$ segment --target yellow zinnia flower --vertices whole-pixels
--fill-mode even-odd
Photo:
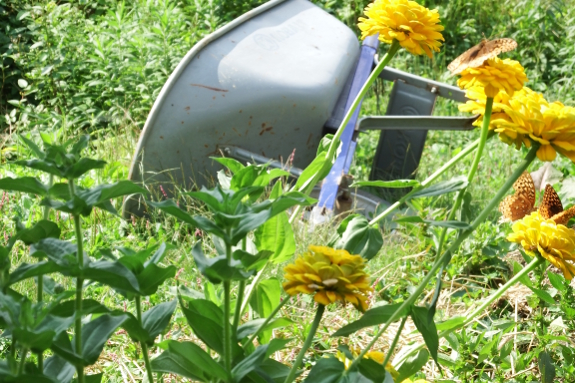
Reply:
[[[501,90],[505,91],[509,96],[513,96],[514,92],[522,89],[523,85],[527,80],[524,69],[518,61],[508,59],[502,60],[496,57],[486,60],[484,64],[478,67],[468,67],[461,72],[461,77],[456,84],[462,89],[469,89],[479,86],[483,87],[486,96],[492,98],[496,96]]]
[[[490,129],[498,132],[501,140],[508,144],[514,144],[518,150],[523,143],[528,148],[533,140],[541,145],[537,152],[538,158],[543,161],[554,161],[558,152],[575,162],[575,108],[564,105],[557,101],[550,104],[541,94],[525,87],[515,92],[512,97],[503,92],[498,93],[493,102],[493,111],[490,122]],[[480,118],[474,122],[475,126],[481,125],[485,108],[486,96],[481,94],[481,86],[476,86],[467,90],[466,95],[471,100],[459,107],[461,111],[481,114]]]
[[[512,227],[513,232],[507,238],[509,241],[521,244],[527,254],[534,256],[538,253],[562,271],[566,279],[571,280],[575,274],[575,267],[572,262],[575,261],[575,230],[569,228],[564,225],[558,224],[551,219],[545,220],[537,211],[516,222]]]
[[[315,302],[325,305],[338,301],[350,302],[359,310],[363,312],[367,309],[367,293],[372,290],[369,284],[368,276],[364,270],[366,261],[359,255],[351,255],[345,250],[336,250],[328,247],[318,246],[310,246],[308,251],[296,259],[295,263],[287,265],[284,269],[286,282],[282,286],[289,295],[297,295],[298,293],[313,294]]]
[[[395,39],[403,47],[411,53],[417,55],[427,54],[428,58],[432,58],[432,51],[439,52],[441,44],[439,40],[445,40],[440,32],[444,29],[439,23],[439,14],[437,10],[430,10],[413,1],[405,0],[376,0],[365,8],[364,13],[368,18],[360,17],[358,26],[362,33],[362,39],[379,33],[379,40],[390,45]]]

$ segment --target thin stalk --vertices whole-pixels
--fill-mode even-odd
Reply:
[[[372,225],[380,221],[387,216],[407,200],[416,192],[426,187],[434,181],[458,162],[469,154],[473,152],[480,142],[479,138],[466,147],[421,183],[419,187],[414,188],[407,194],[390,206],[384,211],[370,221],[368,225]]]
[[[240,319],[242,314],[243,314],[242,310],[243,298],[246,285],[246,282],[243,280],[239,282],[238,288],[238,292],[236,300],[236,307],[235,307],[232,331],[235,337]],[[246,251],[247,243],[246,237],[242,241],[242,250]]]
[[[22,375],[24,373],[24,369],[27,355],[28,353],[28,349],[24,347],[22,350],[22,354],[18,369],[18,375]]]
[[[299,367],[308,348],[310,347],[316,332],[318,328],[325,309],[324,305],[319,304],[311,327],[303,345],[284,383],[290,383],[294,380],[297,370]]]
[[[533,142],[532,148],[519,166],[499,190],[493,198],[471,224],[469,229],[463,231],[445,252],[436,261],[432,267],[416,289],[391,316],[381,329],[377,333],[372,340],[352,363],[347,371],[353,371],[361,359],[369,349],[371,349],[377,340],[387,329],[390,325],[400,317],[401,313],[406,312],[424,290],[427,285],[444,263],[447,264],[451,258],[451,256],[459,247],[464,240],[471,235],[476,228],[484,221],[493,209],[500,201],[512,185],[521,175],[527,168],[535,158],[539,145]]]
[[[438,334],[439,338],[445,337],[451,333],[467,325],[472,322],[474,318],[475,318],[487,309],[495,300],[500,298],[509,288],[516,284],[519,280],[544,262],[544,259],[540,257],[536,257],[525,267],[505,284],[498,289],[495,293],[486,298],[486,300],[472,312],[464,317],[464,321],[452,328],[443,331]],[[420,344],[419,347],[412,349],[408,354],[404,355],[400,361],[400,363],[424,347],[424,344]]]
[[[140,342],[141,347],[144,360],[145,367],[149,383],[154,383],[154,380],[151,366],[149,358],[147,344],[144,342]],[[136,295],[135,300],[137,316],[137,319],[141,327],[143,327],[142,320],[141,300],[141,296]]]
[[[277,314],[284,305],[289,301],[291,297],[287,296],[285,299],[281,300],[274,310],[266,319],[260,327],[251,336],[242,346],[243,347],[244,347],[252,343],[257,336],[259,335],[262,330]]]
[[[388,51],[372,72],[355,98],[352,104],[346,113],[335,134],[325,155],[328,160],[325,162],[324,167],[331,166],[332,161],[330,161],[335,155],[340,143],[340,138],[344,131],[352,116],[358,107],[371,85],[372,85],[389,62],[400,48],[399,42],[394,39]],[[323,171],[323,169],[314,174],[311,180],[300,187],[299,191],[308,194],[310,193],[319,180],[319,176]],[[294,212],[289,221],[291,224],[301,211],[301,205],[294,210]]]
[[[224,321],[223,325],[224,329],[224,350],[223,356],[225,369],[228,374],[231,374],[232,351],[231,326],[230,322],[231,306],[231,282],[228,280],[223,282],[224,292],[224,315],[223,319]],[[232,253],[231,249],[231,245],[226,244],[226,255],[229,265],[231,262]]]
[[[75,310],[76,314],[75,325],[75,349],[78,354],[82,355],[82,316],[81,314],[82,310],[83,278],[79,276],[76,280],[76,293]],[[77,243],[77,260],[80,268],[82,269],[84,264],[83,255],[83,240],[81,228],[80,215],[73,215],[75,232]],[[78,365],[77,370],[77,379],[78,383],[84,383],[84,368]],[[73,178],[68,180],[70,195],[73,198],[75,194],[75,188]]]
[[[237,331],[237,329],[239,325],[240,317],[241,319],[242,309],[241,311],[243,301],[245,288],[247,283],[243,280],[239,282],[238,287],[238,292],[236,300],[236,306],[235,308],[232,328],[234,335]]]
[[[40,303],[43,301],[43,274],[37,276],[37,302]],[[37,352],[38,369],[41,373],[43,370],[43,352]],[[50,209],[49,206],[44,206],[43,211],[43,219],[48,221]],[[49,188],[52,187],[54,176],[50,174],[47,187]]]
[[[490,306],[493,302],[501,297],[507,290],[518,282],[519,282],[522,277],[526,275],[537,267],[545,262],[543,258],[537,255],[532,261],[513,277],[505,284],[498,289],[495,293],[491,295],[479,306],[472,312],[466,316],[464,322],[459,326],[439,333],[439,336],[445,336],[451,332],[470,323],[473,319],[479,315]]]
[[[493,98],[487,97],[485,110],[478,148],[467,177],[468,184],[471,183],[476,173],[489,132],[489,125],[492,112]],[[454,217],[460,206],[467,188],[467,187],[458,192],[455,203],[447,219],[451,221]],[[441,233],[438,245],[437,254],[441,253],[447,230],[445,226]]]
[[[257,273],[255,278],[254,279],[247,288],[247,293],[244,298],[241,307],[241,311],[239,311],[243,314],[247,308],[247,307],[255,289],[255,288],[259,282],[263,275],[264,271],[271,262],[268,260],[262,269]]]
[[[389,362],[400,337],[402,331],[406,322],[408,316],[404,316],[402,320],[393,341],[388,350],[388,352],[384,360],[383,364],[384,368]]]

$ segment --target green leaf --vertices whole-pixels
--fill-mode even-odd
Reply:
[[[193,226],[214,234],[221,238],[227,237],[226,236],[225,232],[219,227],[211,221],[202,217],[193,217],[183,210],[177,206],[176,202],[170,200],[159,202],[147,201],[147,205],[148,204],[169,214]]]
[[[188,308],[181,306],[181,309],[194,333],[210,348],[221,354],[223,353],[223,311],[211,301],[200,299],[189,301]]]
[[[407,379],[422,369],[427,362],[429,358],[429,353],[426,349],[421,349],[415,354],[408,357],[405,361],[398,369],[399,376],[396,379],[396,381],[401,382],[406,379]]]
[[[141,273],[137,275],[137,279],[140,292],[141,296],[149,296],[155,294],[160,285],[162,285],[166,280],[174,277],[177,271],[176,267],[172,265],[165,268],[162,268],[151,262]]]
[[[21,230],[18,231],[18,239],[25,243],[26,245],[30,245],[39,241],[46,238],[59,238],[61,232],[57,224],[48,220],[39,220],[33,227]]]
[[[26,160],[15,161],[15,164],[37,170],[56,176],[62,178],[66,178],[65,170],[55,164],[54,162],[41,159],[32,159]]]
[[[101,169],[106,165],[106,161],[100,160],[96,160],[88,158],[80,158],[77,162],[73,163],[72,166],[67,169],[66,170],[63,178],[74,178],[74,179],[78,178],[89,171],[95,169]],[[129,182],[128,180],[124,182]]]
[[[153,341],[168,325],[177,305],[177,300],[174,300],[162,303],[143,313],[142,316],[142,324],[144,328],[148,333],[153,343]]]
[[[23,280],[41,275],[62,271],[64,269],[57,264],[51,261],[42,261],[37,263],[32,264],[22,263],[10,274],[10,278],[9,285],[16,283]]]
[[[540,299],[551,305],[556,305],[556,302],[548,292],[534,287],[529,287]]]
[[[254,311],[256,311],[261,318],[265,318],[269,316],[280,302],[280,299],[282,290],[280,281],[274,277],[264,280],[257,284],[256,289],[250,300],[250,305]]]
[[[394,222],[401,223],[424,223],[433,226],[444,227],[459,230],[466,230],[470,228],[469,224],[464,222],[452,220],[445,221],[425,220],[418,216],[408,216],[395,219],[394,218]]]
[[[213,283],[219,283],[230,280],[245,280],[252,276],[256,270],[246,271],[241,262],[234,259],[228,261],[225,255],[221,255],[213,258],[206,258],[202,250],[202,242],[197,242],[192,250],[192,254],[197,266],[201,273]]]
[[[53,356],[45,360],[44,365],[44,374],[58,382],[63,383],[70,383],[76,371],[75,367],[71,364],[57,355],[53,355]]]
[[[555,379],[556,375],[556,369],[550,356],[546,351],[541,351],[538,357],[538,363],[539,369],[541,376],[541,383],[553,383]]]
[[[468,186],[468,182],[466,176],[459,176],[446,181],[440,182],[432,186],[419,190],[415,192],[409,197],[410,199],[436,196],[445,194],[460,190]]]
[[[167,350],[158,357],[151,361],[152,370],[159,372],[176,374],[191,379],[206,382],[214,380],[227,381],[228,377],[223,367],[213,360],[209,354],[196,344],[191,342],[178,342],[171,340],[161,343],[165,346],[167,346]]]
[[[412,306],[410,314],[418,330],[422,335],[431,355],[437,364],[439,364],[438,359],[438,354],[439,340],[435,323],[430,317],[428,308],[422,307]]]
[[[74,300],[67,301],[61,302],[51,308],[50,314],[61,317],[69,317],[73,316],[76,312],[76,301]],[[99,302],[93,299],[82,299],[82,311],[81,315],[109,313],[111,310]]]
[[[338,382],[343,375],[345,371],[344,364],[334,357],[329,357],[327,358],[320,358],[312,368],[304,382],[311,383],[333,383]]]
[[[32,245],[30,249],[30,254],[34,257],[41,257],[45,256],[60,266],[68,267],[76,261],[77,245],[70,242],[52,238],[46,238]]]
[[[456,316],[445,321],[438,323],[436,323],[436,327],[438,331],[443,331],[448,330],[459,327],[461,325],[465,322],[465,317],[460,316]]]
[[[519,280],[522,284],[528,287],[532,287],[533,285],[528,276],[528,275],[524,274]],[[520,264],[515,261],[513,261],[513,272],[515,275],[519,273],[523,268]]]
[[[367,358],[363,358],[359,363],[359,372],[364,376],[370,380],[375,383],[383,383],[389,374],[385,369],[383,365],[371,359]],[[392,381],[393,383],[393,378],[391,377]]]
[[[37,178],[33,177],[22,177],[14,179],[10,177],[5,177],[0,180],[0,190],[3,190],[19,192],[29,193],[41,196],[45,196],[48,190],[46,186],[40,182]]]
[[[387,322],[388,319],[399,309],[402,304],[398,303],[399,304],[385,305],[373,308],[367,311],[356,321],[352,322],[341,328],[332,335],[333,337],[340,336],[346,336],[367,327],[379,325]],[[399,320],[410,312],[408,307],[403,309],[403,310],[398,317]]]
[[[119,290],[134,293],[139,293],[139,286],[138,281],[134,274],[119,261],[113,262],[105,260],[100,260],[98,261],[89,263],[83,270],[83,274],[85,278],[95,281]]]
[[[294,233],[287,214],[278,214],[267,221],[255,231],[255,242],[258,250],[267,250],[273,252],[271,259],[274,263],[282,263],[290,259],[294,255],[296,248]]]
[[[566,282],[565,278],[561,275],[556,274],[552,272],[548,271],[547,274],[549,280],[553,287],[560,291],[566,291],[567,288],[569,284]]]
[[[17,339],[20,345],[35,352],[39,352],[47,350],[51,346],[53,338],[55,337],[56,333],[55,331],[46,329],[47,330],[28,330],[24,328],[19,327],[12,329],[12,332]]]
[[[227,168],[234,174],[245,168],[243,164],[236,160],[232,158],[216,157],[211,157],[209,158],[218,162]]]
[[[263,361],[266,357],[268,345],[263,345],[256,348],[256,350],[238,363],[232,368],[232,378],[234,382],[238,382],[246,375],[258,367]]]
[[[315,157],[313,161],[304,169],[297,181],[293,189],[307,194],[312,190],[315,185],[329,174],[331,167],[332,161],[326,157],[326,154],[322,153]],[[317,177],[313,177],[317,175]]]
[[[397,179],[399,180],[385,181],[380,180],[368,181],[357,181],[352,183],[349,187],[371,187],[394,188],[399,188],[416,187],[420,185],[419,181],[410,179]]]
[[[81,334],[82,338],[82,358],[84,367],[94,364],[98,359],[108,339],[121,324],[128,318],[127,315],[123,315],[113,316],[108,314],[104,314],[82,326],[82,330]]]
[[[377,226],[371,226],[365,216],[357,214],[353,214],[346,218],[340,225],[337,230],[337,234],[330,240],[330,246],[339,249],[344,249],[353,254],[358,254],[367,259],[370,259],[377,254],[383,244],[383,239],[380,231]]]
[[[253,320],[249,321],[239,326],[237,330],[237,339],[238,341],[258,331],[263,324],[267,318],[260,318]],[[285,318],[277,318],[271,320],[261,331],[271,330],[276,328],[280,328],[288,326],[294,323],[292,320]]]

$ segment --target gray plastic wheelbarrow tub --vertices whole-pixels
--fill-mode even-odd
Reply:
[[[174,194],[175,186],[186,188],[215,185],[214,176],[221,166],[209,157],[221,155],[221,147],[236,146],[278,161],[285,161],[293,154],[293,166],[302,168],[311,162],[315,156],[325,122],[329,119],[339,96],[355,64],[359,50],[358,40],[352,31],[332,16],[305,0],[274,0],[245,14],[203,39],[188,52],[168,79],[153,106],[140,137],[130,171],[129,178],[150,188],[156,195],[160,195],[159,186],[170,196]],[[139,211],[132,199],[127,211]]]
[[[140,136],[128,178],[146,186],[154,198],[173,197],[178,189],[189,189],[216,185],[216,172],[223,167],[209,157],[233,154],[236,159],[270,163],[274,166],[281,166],[289,159],[295,176],[313,160],[325,127],[337,125],[341,119],[360,50],[358,39],[350,29],[335,18],[306,0],[272,0],[238,18],[201,40],[187,53],[166,82],[154,104]],[[387,69],[381,76],[392,76],[394,81],[403,81],[408,86],[432,87],[440,92],[455,93],[455,99],[463,99],[461,92],[451,87],[397,71]],[[398,124],[376,118],[361,120],[356,129],[386,129]],[[127,200],[124,213],[142,214],[144,207],[136,198]],[[430,129],[441,127],[442,122],[432,121],[425,126]],[[373,206],[382,200],[374,198]]]

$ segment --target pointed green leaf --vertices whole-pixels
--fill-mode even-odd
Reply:
[[[449,193],[460,190],[468,186],[468,182],[466,176],[459,176],[446,181],[443,181],[431,186],[417,191],[413,193],[410,197],[410,199],[426,197],[436,196]]]
[[[142,318],[142,324],[144,328],[148,333],[153,343],[153,341],[168,325],[177,305],[177,300],[174,300],[162,303],[143,313]]]
[[[541,383],[552,383],[555,381],[556,373],[556,369],[550,356],[546,351],[541,351],[538,357],[538,363],[539,369],[541,376]]]
[[[396,180],[386,181],[381,180],[367,181],[356,181],[351,184],[350,187],[371,187],[394,188],[399,188],[416,187],[420,185],[419,181],[410,179],[400,179]]]
[[[108,314],[104,314],[82,326],[82,357],[84,366],[88,366],[94,364],[98,359],[108,339],[121,324],[127,319],[126,315],[113,316]]]
[[[415,374],[416,372],[420,371],[427,362],[429,358],[429,352],[425,349],[421,349],[416,353],[407,358],[403,364],[397,369],[399,375],[396,380],[401,382]]]
[[[320,358],[312,368],[309,374],[303,382],[310,383],[335,383],[339,381],[342,377],[345,371],[344,364],[334,357],[330,357],[326,358]]]
[[[439,340],[436,327],[433,318],[429,318],[429,309],[422,307],[412,306],[410,314],[418,330],[422,335],[430,353],[434,360],[439,366],[438,358],[438,354]]]
[[[213,360],[209,354],[196,344],[191,342],[178,342],[169,340],[162,343],[169,348],[158,357],[151,361],[153,371],[176,374],[190,379],[207,382],[213,380],[227,381],[228,377],[223,367]]]
[[[344,249],[353,254],[357,254],[367,259],[370,259],[377,254],[383,244],[383,239],[380,231],[377,226],[371,226],[365,216],[357,214],[353,214],[346,218],[339,226],[336,233],[330,242],[330,246],[340,249]]]
[[[36,178],[34,177],[21,177],[16,179],[9,177],[5,177],[0,180],[0,190],[4,190],[11,191],[28,193],[36,195],[43,196],[47,194],[47,187]]]
[[[336,331],[332,336],[346,336],[366,327],[378,325],[385,323],[399,308],[403,304],[399,303],[398,304],[386,305],[373,308],[365,312],[359,320],[352,322]],[[409,313],[409,308],[405,308],[399,315],[398,319],[400,319]]]

